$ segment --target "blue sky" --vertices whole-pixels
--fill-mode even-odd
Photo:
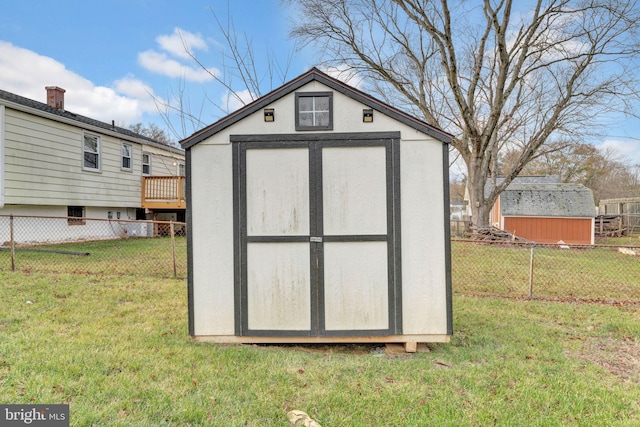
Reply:
[[[224,104],[228,92],[185,55],[183,41],[213,74],[224,70],[223,52],[227,46],[213,13],[226,25],[229,16],[238,36],[251,38],[258,63],[264,64],[266,51],[282,62],[295,51],[288,35],[292,11],[278,0],[75,0],[52,1],[19,0],[3,2],[0,18],[0,88],[45,103],[45,86],[55,85],[65,88],[65,109],[107,122],[114,120],[122,127],[140,122],[165,125],[152,96],[164,101],[175,100],[181,92],[193,113],[209,124],[225,114],[220,110],[210,103]],[[640,119],[620,119],[613,122],[608,135],[593,142],[602,147],[611,146],[634,163],[640,162]],[[316,65],[314,53],[307,49],[295,53],[285,80],[293,78]],[[236,78],[232,83],[233,89],[249,99],[246,89]],[[187,128],[177,139],[188,135],[197,129]],[[241,105],[233,102],[227,107],[231,111]]]
[[[229,15],[239,38],[250,37],[258,60],[264,62],[265,51],[284,60],[293,53],[294,46],[288,37],[289,25],[288,10],[276,0],[185,0],[87,0],[41,1],[23,0],[3,3],[0,18],[0,88],[42,102],[46,101],[45,86],[55,85],[65,89],[65,109],[108,122],[114,119],[118,125],[130,125],[138,122],[163,124],[152,96],[165,101],[175,98],[182,92],[205,122],[211,123],[225,114],[202,101],[205,97],[221,105],[227,91],[185,54],[184,43],[188,44],[192,51],[213,74],[223,70],[222,52],[227,46],[214,16],[226,25]],[[302,51],[295,55],[286,80],[296,77],[314,65]],[[236,79],[233,89],[241,93],[245,88]],[[240,105],[232,103],[229,107],[232,111]]]

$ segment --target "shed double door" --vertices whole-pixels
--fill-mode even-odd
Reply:
[[[236,207],[237,235],[236,288],[236,332],[241,335],[298,336],[386,335],[400,333],[400,279],[395,267],[400,257],[396,236],[399,226],[399,203],[394,176],[399,157],[393,139],[378,139],[268,142],[245,142],[238,145],[236,153],[236,175],[239,199]]]

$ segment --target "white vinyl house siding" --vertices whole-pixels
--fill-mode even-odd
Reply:
[[[2,105],[0,105],[0,210],[4,207],[5,199],[5,172],[4,174],[5,167],[4,163],[5,129],[5,107]]]
[[[151,176],[178,176],[178,163],[180,162],[184,163],[184,157],[172,156],[158,148],[146,145],[141,147],[139,154],[141,158],[143,152],[151,156]],[[139,167],[141,170],[141,164],[142,160],[140,160]]]
[[[6,204],[45,205],[111,206],[134,207],[140,206],[141,188],[140,173],[122,173],[121,168],[121,140],[115,137],[104,135],[93,131],[89,132],[100,137],[100,171],[91,171],[83,170],[83,133],[84,129],[6,108],[5,116],[5,151]],[[141,154],[135,149],[132,161],[135,168],[141,168]]]

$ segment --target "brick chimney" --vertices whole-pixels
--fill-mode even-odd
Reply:
[[[47,86],[45,88],[47,92],[47,104],[51,107],[62,110],[64,110],[64,96],[65,90],[59,87],[55,86]]]

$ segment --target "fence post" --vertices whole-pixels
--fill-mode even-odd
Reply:
[[[602,215],[599,219],[599,235],[602,236],[603,236],[603,219]]]
[[[174,224],[172,220],[170,222],[170,232],[172,247],[172,252],[173,268],[174,278],[177,278],[176,256],[175,241]]]
[[[530,256],[530,265],[529,286],[529,299],[533,299],[533,287],[534,265],[534,244],[531,245]]]
[[[10,243],[11,263],[11,270],[15,272],[15,254],[14,233],[14,218],[12,214],[11,214],[9,220],[10,218],[10,225],[9,223],[10,229]]]

